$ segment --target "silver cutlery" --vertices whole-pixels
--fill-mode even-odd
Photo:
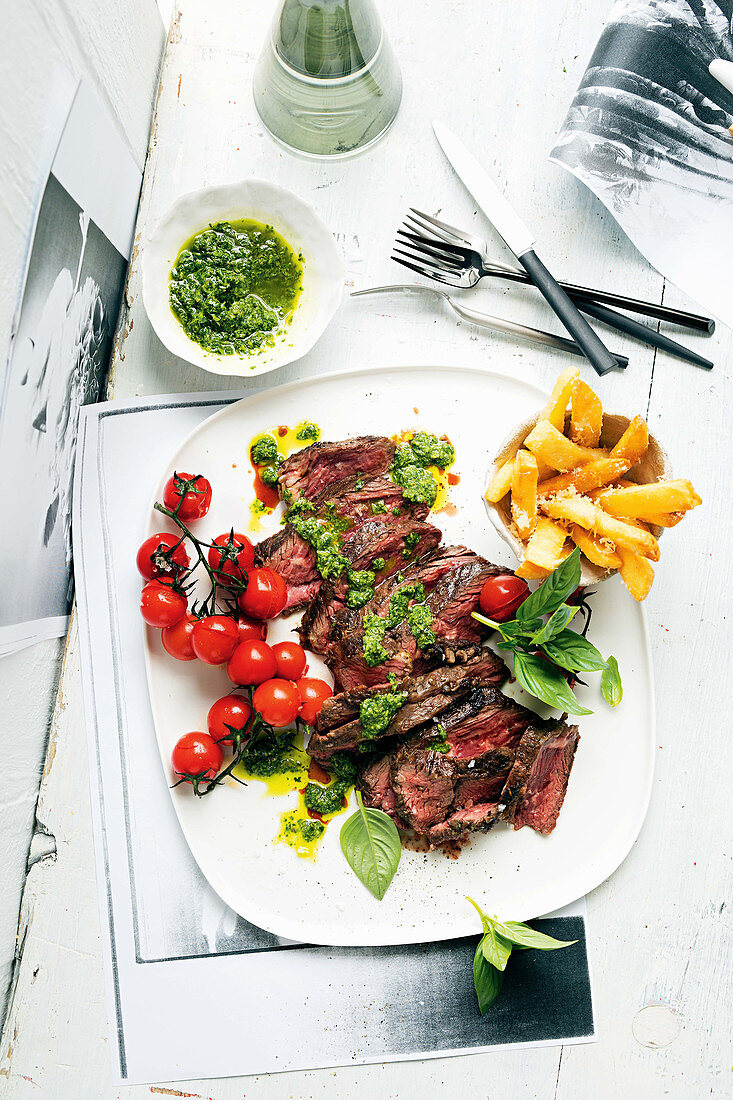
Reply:
[[[442,123],[435,121],[433,127],[436,137],[449,161],[464,184],[474,197],[548,303],[582,350],[598,374],[603,375],[617,366],[616,360],[536,254],[532,234],[493,181],[461,141]]]
[[[406,218],[407,229],[398,230],[393,260],[417,273],[446,284],[461,287],[474,287],[484,275],[516,270],[502,264],[491,265],[488,260],[486,242],[474,235],[459,230],[411,208],[414,212]],[[650,327],[595,302],[576,301],[578,309],[611,327],[643,342],[705,369],[713,369],[713,362]],[[420,233],[413,232],[413,228],[420,228]]]
[[[468,267],[475,269],[466,273],[446,270],[443,280],[451,285],[472,286],[485,276],[531,285],[531,280],[525,272],[512,266],[489,259],[486,240],[461,230],[412,207],[406,219],[407,226],[402,235],[409,238],[410,232],[421,235],[429,245],[444,244],[446,251],[465,260]],[[715,323],[712,318],[663,305],[632,298],[612,292],[561,282],[561,286],[578,305],[582,302],[613,306],[655,319],[662,320],[708,334],[715,332]],[[466,249],[471,253],[470,257],[465,256]]]
[[[508,333],[529,341],[561,350],[580,356],[584,355],[583,350],[573,340],[471,309],[447,293],[433,286],[418,284],[400,284],[368,288],[350,293],[352,298],[376,294],[400,292],[410,293],[431,294],[445,301],[460,318],[472,324],[492,330]],[[614,358],[614,365],[624,369],[628,364],[628,358],[617,354]]]

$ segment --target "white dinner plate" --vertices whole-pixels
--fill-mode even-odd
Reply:
[[[316,860],[300,859],[292,848],[273,842],[282,812],[295,804],[295,796],[268,797],[263,783],[223,785],[201,800],[183,785],[170,791],[189,848],[210,884],[230,907],[253,924],[283,937],[317,944],[362,946],[434,941],[476,933],[478,920],[465,895],[506,919],[527,920],[562,907],[602,883],[623,861],[642,827],[650,793],[653,768],[654,722],[653,675],[644,613],[615,576],[597,587],[590,637],[605,655],[617,655],[625,689],[622,703],[613,711],[600,699],[597,674],[577,694],[596,713],[578,720],[581,737],[563,808],[554,832],[548,837],[498,824],[489,834],[474,835],[457,860],[438,852],[418,853],[406,850],[385,899],[377,901],[352,873],[340,850],[339,831],[345,816],[330,823]],[[212,510],[197,527],[207,539],[233,527],[247,532],[253,479],[246,449],[254,434],[275,425],[315,420],[328,441],[368,433],[391,435],[407,427],[447,434],[455,445],[460,483],[450,491],[456,511],[435,516],[447,543],[463,542],[496,563],[512,566],[511,553],[487,520],[480,495],[488,461],[513,424],[535,413],[545,395],[523,381],[477,369],[436,367],[385,368],[328,375],[275,388],[244,399],[206,420],[181,446],[161,475],[160,490],[173,469],[207,475],[213,486]],[[177,662],[163,651],[158,631],[148,630],[148,683],[163,766],[170,777],[170,753],[177,739],[188,730],[205,729],[209,705],[231,687],[224,668]],[[293,618],[271,625],[269,641],[291,637]],[[157,513],[148,521],[149,534],[167,525]],[[512,694],[530,707],[536,703],[516,688]],[[278,519],[270,518],[263,536],[278,527]],[[314,676],[323,668],[317,658],[310,662]]]

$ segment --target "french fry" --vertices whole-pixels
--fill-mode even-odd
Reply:
[[[534,529],[537,516],[537,487],[538,475],[537,462],[533,454],[525,450],[518,450],[513,467],[511,485],[511,507],[512,517],[519,536],[523,540],[528,539]]]
[[[689,510],[699,505],[701,500],[688,480],[678,479],[609,489],[599,496],[598,500],[604,510],[616,516],[646,520],[655,515]]]
[[[498,503],[510,491],[514,462],[513,458],[503,463],[501,467],[496,472],[485,492],[485,499],[491,503]]]
[[[619,548],[623,547],[655,561],[659,560],[659,546],[657,541],[649,531],[641,530],[634,526],[606,513],[598,503],[571,491],[543,499],[540,503],[541,510],[550,517],[567,521],[603,538],[609,539]]]
[[[603,569],[619,569],[622,564],[622,558],[615,548],[613,543],[599,539],[575,523],[569,532],[572,539],[589,561]]]
[[[611,449],[611,458],[623,458],[629,461],[629,468],[639,462],[648,449],[649,441],[647,424],[642,417],[637,415],[632,419],[616,445]]]
[[[567,407],[576,382],[580,379],[580,370],[576,367],[569,367],[559,375],[555,383],[548,402],[540,415],[540,420],[547,421],[560,432],[564,430]]]
[[[619,570],[623,581],[633,598],[639,602],[644,601],[652,586],[654,578],[654,570],[647,558],[641,556],[626,548],[620,548],[619,553],[622,560],[622,564]]]
[[[677,525],[685,516],[685,512],[673,512],[675,513],[656,514],[647,518],[647,521],[650,525],[665,528],[671,528]]]
[[[563,553],[567,537],[567,532],[564,528],[547,517],[539,516],[533,533],[529,540],[525,553],[525,563],[538,568],[549,571],[554,570],[567,555]]]
[[[569,433],[572,441],[579,445],[587,447],[596,447],[599,442],[602,428],[603,412],[601,401],[584,380],[577,379],[573,387],[571,395],[571,413]]]
[[[631,467],[631,460],[626,458],[604,457],[578,467],[572,471],[540,482],[538,489],[538,493],[541,498],[569,489],[574,489],[580,493],[588,493],[616,481]]]
[[[559,471],[570,471],[599,457],[598,449],[580,447],[565,436],[547,420],[540,420],[524,441],[524,445],[539,459]],[[600,452],[605,456],[606,452]]]
[[[534,565],[524,560],[515,571],[515,575],[526,580],[540,580],[545,578],[550,575],[550,571]]]

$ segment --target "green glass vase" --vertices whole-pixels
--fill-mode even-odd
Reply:
[[[264,125],[272,135],[290,149],[315,157],[346,157],[370,146],[386,132],[396,115],[402,95],[401,74],[372,0],[283,0],[255,71],[253,86],[255,104]]]

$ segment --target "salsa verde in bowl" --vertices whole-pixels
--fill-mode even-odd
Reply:
[[[332,234],[310,206],[287,189],[266,181],[253,179],[207,188],[180,197],[170,207],[145,245],[142,258],[143,295],[147,313],[158,337],[171,352],[212,373],[241,376],[270,371],[299,358],[315,344],[338,308],[344,283],[343,262]]]

